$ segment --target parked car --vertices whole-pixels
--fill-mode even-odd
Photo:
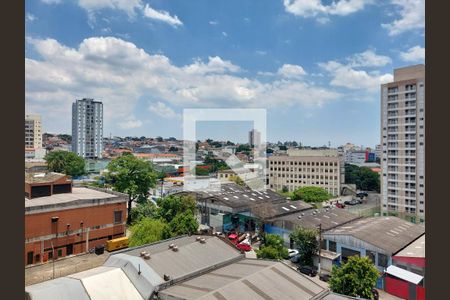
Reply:
[[[236,245],[237,248],[246,252],[251,251],[252,249],[252,247],[248,244],[244,243],[240,243]]]
[[[346,205],[351,205],[351,206],[359,204],[359,201],[355,199],[351,199],[353,200],[348,200],[344,202]]]
[[[296,269],[301,273],[302,273],[311,277],[315,277],[317,274],[317,272],[313,267],[309,266],[300,266]]]
[[[290,258],[290,261],[293,263],[299,263],[300,261],[300,255],[298,254]]]
[[[330,280],[331,276],[331,275],[326,273],[322,273],[321,275],[320,273],[319,279],[325,282],[328,282]]]
[[[289,258],[291,258],[299,254],[299,251],[295,249],[288,249]]]
[[[368,193],[366,192],[360,192],[355,195],[360,198],[367,197],[368,195]]]
[[[335,204],[337,208],[345,208],[345,204],[343,204],[338,202]]]

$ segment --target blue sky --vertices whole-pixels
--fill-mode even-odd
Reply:
[[[104,135],[182,137],[182,108],[267,108],[268,141],[296,140],[304,144],[337,146],[349,142],[372,147],[379,142],[379,85],[391,81],[394,68],[424,62],[424,0],[345,0],[335,1],[303,0],[225,0],[219,1],[151,0],[36,0],[26,2],[26,112],[42,114],[44,131],[58,133],[71,131],[71,104],[76,98],[90,97],[103,101],[105,114]],[[247,126],[228,125],[207,127],[202,124],[202,135],[238,141],[245,139]]]

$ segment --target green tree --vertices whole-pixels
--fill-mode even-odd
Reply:
[[[236,153],[240,152],[249,153],[251,151],[251,147],[250,146],[245,144],[243,144],[239,145],[236,149]]]
[[[347,164],[345,166],[345,180],[347,184],[356,184],[357,189],[369,191],[375,191],[380,192],[380,177],[378,173],[374,172],[368,167],[359,167],[355,165]]]
[[[146,203],[149,195],[149,189],[156,186],[157,175],[151,163],[147,161],[137,158],[128,153],[114,159],[109,163],[107,168],[108,172],[106,176],[107,180],[111,183],[114,190],[128,194],[128,211],[127,224],[131,224],[132,219],[131,210],[132,203],[136,200],[141,203]]]
[[[192,234],[197,232],[199,224],[197,220],[192,212],[189,211],[184,213],[182,212],[178,213],[170,222],[168,225],[168,229],[170,230],[170,235],[173,236],[177,236],[185,234]]]
[[[167,238],[166,234],[167,230],[167,225],[164,221],[159,219],[143,218],[130,227],[131,234],[129,240],[130,247],[134,247],[158,241]]]
[[[163,198],[159,198],[157,201],[158,208],[157,213],[158,217],[162,218],[169,224],[178,214],[189,213],[195,216],[196,206],[196,202],[194,198],[190,196],[184,196],[170,195]]]
[[[306,186],[297,189],[293,191],[292,196],[292,200],[302,200],[306,202],[322,202],[330,199],[333,197],[324,189],[319,187],[311,186]]]
[[[354,297],[361,297],[367,299],[373,299],[374,296],[372,290],[375,287],[377,279],[379,275],[378,271],[371,261],[368,257],[363,257],[353,256],[348,259],[348,261],[340,267],[333,266],[329,283],[330,285],[330,289],[334,292]]]
[[[259,250],[256,250],[257,258],[266,259],[284,259],[288,258],[288,251],[284,244],[283,240],[280,236],[273,234],[264,234],[263,237],[262,243]]]
[[[73,177],[80,176],[85,174],[85,162],[83,158],[72,152],[62,151],[61,149],[56,151],[52,151],[47,154],[44,158],[47,162],[48,168],[51,171],[65,174]]]
[[[317,238],[317,234],[318,234],[317,230],[313,229],[299,227],[290,233],[290,238],[294,241],[296,249],[300,252],[299,253],[301,264],[308,265],[312,265],[313,261],[313,256],[318,252],[319,248],[319,243]]]
[[[229,180],[235,183],[240,186],[245,186],[245,183],[243,179],[237,175],[231,175],[229,178]]]
[[[205,176],[209,175],[210,171],[211,168],[202,168],[196,167],[195,172],[197,176]]]
[[[134,207],[132,208],[130,213],[131,215],[131,219],[133,223],[139,222],[141,220],[145,218],[156,218],[157,216],[157,207],[151,202],[147,202],[149,203],[139,203]]]

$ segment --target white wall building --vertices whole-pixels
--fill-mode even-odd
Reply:
[[[42,148],[42,130],[41,115],[30,114],[29,115],[25,115],[25,148],[32,148],[36,149],[38,148]]]
[[[425,98],[425,65],[415,65],[394,70],[394,82],[388,83],[381,86],[381,127],[382,155],[381,164],[382,168],[381,191],[382,196],[381,207],[383,214],[390,213],[411,217],[411,221],[424,221],[425,217]]]

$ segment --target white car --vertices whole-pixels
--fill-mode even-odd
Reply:
[[[295,249],[288,249],[289,258],[291,258],[299,254],[299,251]]]

